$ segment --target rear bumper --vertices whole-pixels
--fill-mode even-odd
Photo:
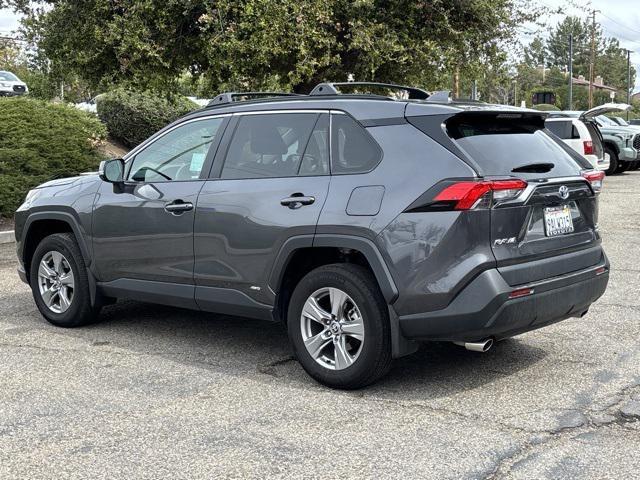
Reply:
[[[510,286],[496,269],[487,270],[474,279],[446,308],[438,311],[415,314],[399,317],[400,330],[406,338],[418,340],[459,341],[475,341],[489,337],[493,337],[498,340],[512,336],[572,317],[580,316],[605,292],[609,275],[609,263],[604,256],[604,261],[587,269],[529,284],[516,287]],[[510,299],[509,294],[519,288],[532,288],[534,293],[524,297]]]

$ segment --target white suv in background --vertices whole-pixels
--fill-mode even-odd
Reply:
[[[26,94],[28,91],[27,85],[18,78],[17,76],[10,72],[0,70],[0,96],[17,96]]]
[[[574,150],[586,158],[596,169],[604,171],[609,168],[609,155],[604,153],[601,137],[597,127],[590,122],[585,123],[578,118],[564,117],[558,117],[554,118],[547,118],[544,126]]]

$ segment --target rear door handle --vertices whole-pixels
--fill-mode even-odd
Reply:
[[[178,215],[186,211],[189,211],[193,209],[193,204],[189,202],[184,202],[181,200],[177,200],[173,202],[165,205],[164,210],[175,215]]]
[[[280,205],[289,207],[291,209],[296,209],[301,207],[301,206],[314,204],[316,198],[312,196],[305,196],[300,193],[295,193],[288,197],[284,198],[280,201]]]

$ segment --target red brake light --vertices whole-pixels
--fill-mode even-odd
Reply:
[[[594,153],[594,151],[593,142],[590,140],[583,142],[584,148],[584,155],[593,155]]]
[[[595,193],[601,192],[603,184],[603,180],[605,176],[605,171],[589,170],[582,172],[582,176],[590,183]]]
[[[492,192],[494,199],[501,200],[507,200],[517,197],[523,189],[527,187],[527,182],[519,179],[511,179],[507,180],[479,181],[461,181],[448,186],[437,195],[434,200],[440,202],[455,202],[454,210],[467,210],[476,207],[487,193]]]

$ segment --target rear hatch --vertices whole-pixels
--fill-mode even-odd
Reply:
[[[546,133],[543,114],[527,111],[503,111],[469,110],[450,116],[443,121],[444,130],[451,143],[448,148],[457,150],[461,158],[474,167],[483,180],[520,179],[528,183],[517,191],[493,193],[492,201],[479,203],[478,207],[491,209],[491,234],[489,240],[499,269],[510,285],[521,285],[583,269],[596,264],[602,259],[597,223],[597,196],[591,183],[583,177],[583,173],[592,170],[591,164],[565,144]],[[410,122],[420,128],[418,120],[409,118]]]

